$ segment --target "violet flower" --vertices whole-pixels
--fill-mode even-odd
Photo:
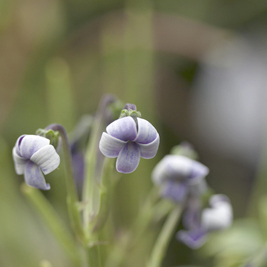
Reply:
[[[141,157],[147,159],[153,158],[156,154],[158,149],[160,139],[157,131],[152,124],[150,124],[147,120],[137,117],[135,121],[132,116],[128,116],[116,120],[107,126],[106,131],[102,134],[101,139],[99,145],[100,150],[106,157],[113,158],[117,158],[116,164],[116,168],[118,172],[126,173],[130,173],[134,171],[137,167],[139,163]]]
[[[48,174],[54,170],[59,166],[60,162],[60,158],[55,149],[50,143],[49,139],[40,136],[32,135],[21,135],[17,140],[12,152],[15,165],[15,170],[18,175],[24,174],[26,184],[39,189],[46,190],[50,190],[50,185],[46,183],[45,179],[43,174]]]
[[[162,197],[169,198],[175,202],[179,203],[185,200],[190,191],[203,184],[199,182],[209,173],[209,169],[202,164],[194,160],[184,156],[180,155],[167,155],[157,164],[152,173],[152,179],[154,183],[161,188],[161,193]],[[200,188],[204,190],[206,188]]]
[[[213,195],[210,199],[210,208],[206,208],[201,211],[200,209],[195,209],[193,205],[194,210],[190,209],[184,215],[188,217],[184,222],[189,230],[181,230],[176,234],[177,239],[193,249],[196,249],[202,246],[206,241],[208,233],[225,229],[231,226],[233,218],[232,207],[229,200],[227,196],[219,194],[220,195]],[[190,216],[192,220],[188,220]]]

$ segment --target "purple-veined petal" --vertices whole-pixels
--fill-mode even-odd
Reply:
[[[118,158],[116,162],[116,168],[118,172],[126,173],[130,173],[134,171],[137,167],[139,163],[140,159],[140,150],[137,144],[132,142],[128,142],[123,148],[120,152]]]
[[[15,145],[15,149],[18,156],[21,156],[20,151],[20,146],[23,139],[26,135],[21,135],[17,140]]]
[[[15,170],[18,175],[20,175],[24,174],[24,172],[25,166],[28,160],[21,157],[16,153],[16,147],[14,147],[12,151],[13,158],[15,166]]]
[[[44,190],[48,190],[50,189],[50,185],[46,183],[44,176],[40,169],[36,164],[29,160],[26,165],[25,168],[24,176],[26,184],[27,184],[33,187]]]
[[[127,142],[123,141],[120,140],[104,132],[103,132],[100,140],[99,147],[99,148],[103,155],[110,158],[114,158],[118,156],[120,152]]]
[[[33,154],[41,148],[45,146],[50,144],[50,140],[46,138],[40,136],[32,135],[25,135],[21,141],[19,146],[19,142],[20,138],[18,140],[16,144],[16,151],[18,155],[27,159],[30,159]]]
[[[201,218],[201,222],[203,227],[208,231],[225,229],[231,226],[233,218],[233,216],[232,207],[227,196],[221,195],[215,195],[210,198],[210,202],[211,208],[207,208],[203,210]]]
[[[190,230],[191,231],[182,230],[178,231],[177,235],[176,233],[176,238],[183,243],[192,249],[197,249],[201,247],[206,241],[206,232],[205,230],[201,228],[196,228],[198,229]]]
[[[55,149],[52,145],[46,145],[34,153],[30,159],[33,162],[40,167],[43,173],[46,174],[50,173],[58,167],[60,163],[60,158]]]
[[[116,120],[108,125],[106,129],[107,133],[116,138],[123,141],[127,141],[131,140],[132,141],[136,138],[137,134],[136,124],[133,118],[131,117],[126,117]]]
[[[186,197],[188,190],[188,186],[184,183],[175,182],[170,180],[164,183],[161,188],[161,193],[162,197],[171,199],[173,201],[179,203],[183,201]]]
[[[146,120],[139,118],[137,118],[138,126],[138,133],[136,138],[134,141],[141,144],[148,144],[152,142],[156,139],[158,135],[157,131],[153,125],[149,122]]]
[[[157,136],[155,140],[148,144],[144,144],[138,143],[140,150],[140,154],[142,158],[149,159],[155,157],[156,153],[157,153],[160,141],[159,135],[157,133]]]

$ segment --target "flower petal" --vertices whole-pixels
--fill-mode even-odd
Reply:
[[[178,231],[177,235],[176,233],[176,238],[183,243],[192,249],[197,249],[201,247],[206,241],[206,232],[205,230],[201,228],[196,228],[198,229],[190,230],[191,231],[182,230]]]
[[[13,158],[15,165],[15,170],[18,175],[20,175],[24,174],[24,172],[25,166],[28,160],[21,157],[16,153],[16,147],[14,147],[12,151]]]
[[[140,159],[140,150],[137,144],[136,143],[128,142],[123,148],[120,152],[116,163],[116,168],[118,172],[126,173],[130,173],[134,171],[137,167],[139,163]]]
[[[26,184],[27,184],[33,187],[44,190],[48,190],[50,189],[50,185],[45,182],[44,176],[40,169],[36,164],[29,160],[26,165],[25,167],[25,171],[24,176]]]
[[[99,147],[99,148],[103,155],[110,158],[114,158],[118,156],[121,150],[125,145],[127,142],[122,141],[104,132],[103,132],[100,140]]]
[[[193,184],[195,181],[199,181],[199,178],[202,178],[208,175],[209,171],[209,169],[204,165],[199,162],[192,160],[191,170],[190,171],[189,178]]]
[[[52,145],[46,145],[38,150],[38,151],[34,153],[30,159],[33,162],[40,167],[43,173],[46,174],[50,173],[58,167],[60,163],[60,158],[55,149]]]
[[[177,155],[167,155],[157,164],[153,171],[152,176],[153,181],[157,184],[159,184],[165,181],[170,179],[182,181],[187,180],[192,184],[199,182],[199,180],[207,175],[209,171],[207,167],[200,163],[189,158],[183,156]]]
[[[137,135],[137,129],[136,124],[133,118],[131,117],[125,117],[117,120],[108,125],[106,129],[107,133],[116,138],[123,141],[127,141],[131,140],[131,141],[135,139]]]
[[[138,133],[136,138],[134,141],[138,143],[144,144],[148,144],[152,142],[156,139],[158,135],[157,131],[153,125],[149,122],[146,120],[139,118],[137,118],[138,126]]]
[[[184,183],[175,182],[171,180],[163,184],[162,188],[161,189],[161,193],[162,197],[171,199],[173,201],[177,203],[178,203],[182,202],[185,198],[187,194],[188,190],[188,186]]]
[[[21,135],[17,140],[15,145],[15,149],[18,156],[21,156],[20,151],[20,146],[23,139],[26,135]]]
[[[19,138],[16,144],[16,151],[18,155],[27,159],[30,159],[33,154],[41,148],[45,146],[50,144],[50,140],[46,138],[40,136],[32,135],[25,135],[23,139],[22,140]]]
[[[211,208],[205,208],[202,213],[201,220],[201,222],[203,226],[206,230],[218,230],[225,229],[231,226],[233,218],[232,206],[231,205],[227,196],[221,195],[215,195],[210,198],[210,202]]]
[[[140,150],[140,154],[142,158],[149,159],[155,157],[156,153],[157,153],[160,141],[160,140],[158,133],[156,139],[152,142],[148,144],[144,144],[138,143]]]

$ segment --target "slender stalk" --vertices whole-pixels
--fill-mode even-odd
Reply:
[[[100,242],[98,239],[100,235],[100,232],[105,224],[108,217],[109,212],[110,208],[111,184],[111,178],[114,166],[114,159],[106,158],[105,159],[103,166],[101,184],[99,189],[100,195],[100,205],[98,214],[95,216],[95,220],[91,222],[90,228],[89,244],[87,250],[87,254],[90,266],[98,267],[102,266],[100,254]]]
[[[103,167],[102,174],[101,184],[99,189],[100,193],[100,204],[99,211],[97,215],[97,219],[95,224],[94,225],[93,232],[98,232],[102,229],[105,224],[108,217],[109,212],[110,208],[111,193],[112,189],[112,185],[111,181],[114,168],[114,163],[115,159],[113,158],[108,158],[106,157],[104,161]]]
[[[90,243],[87,249],[87,255],[89,266],[90,267],[101,267],[102,265],[102,263],[100,255],[100,249],[98,244],[94,244],[90,245]]]
[[[85,156],[86,167],[85,174],[85,178],[83,195],[83,199],[84,203],[88,203],[83,212],[83,217],[85,232],[88,238],[90,231],[90,225],[89,227],[90,222],[95,216],[98,213],[100,201],[99,189],[99,185],[96,178],[96,168],[98,147],[103,125],[103,123],[105,116],[105,111],[107,106],[111,103],[115,101],[115,98],[111,95],[106,95],[102,100],[100,104],[93,123],[91,136],[87,148]]]
[[[169,215],[165,223],[164,224],[162,229],[157,239],[151,254],[147,267],[160,267],[165,254],[168,247],[168,245],[174,232],[181,214],[182,210],[182,206],[180,205],[175,208]]]
[[[149,193],[146,199],[133,223],[129,233],[126,237],[126,235],[118,242],[112,246],[112,249],[107,260],[106,267],[117,267],[121,266],[127,257],[128,253],[131,253],[132,249],[140,242],[140,238],[146,238],[145,232],[151,224],[151,222],[156,214],[158,213],[158,208],[161,207],[161,201],[158,202],[159,196],[158,188],[153,187]]]
[[[23,193],[33,205],[42,217],[51,231],[57,239],[62,247],[66,252],[75,266],[80,266],[80,259],[78,249],[71,235],[67,229],[65,224],[61,220],[54,209],[51,205],[39,190],[33,188],[26,185],[27,184],[22,184],[21,190]]]
[[[52,124],[48,126],[47,125],[46,129],[51,129],[54,131],[58,131],[60,135],[62,140],[63,152],[65,164],[65,173],[67,192],[67,202],[69,215],[72,227],[80,241],[83,243],[85,238],[84,239],[84,234],[81,221],[80,213],[77,206],[78,202],[78,197],[74,181],[72,166],[71,153],[67,134],[65,129],[62,125],[58,124]]]

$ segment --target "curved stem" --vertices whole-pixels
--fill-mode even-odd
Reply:
[[[48,126],[47,125],[46,129],[50,129],[54,131],[58,131],[62,139],[63,151],[64,158],[65,164],[65,173],[67,192],[67,200],[68,210],[72,226],[75,232],[81,241],[84,242],[84,234],[82,226],[80,214],[77,205],[78,201],[78,197],[74,181],[72,166],[71,154],[67,133],[65,129],[62,125],[58,124],[52,124]]]
[[[165,254],[168,247],[168,245],[174,232],[181,214],[182,210],[182,206],[177,206],[169,215],[169,216],[164,224],[162,229],[157,239],[151,254],[147,267],[160,267]]]

